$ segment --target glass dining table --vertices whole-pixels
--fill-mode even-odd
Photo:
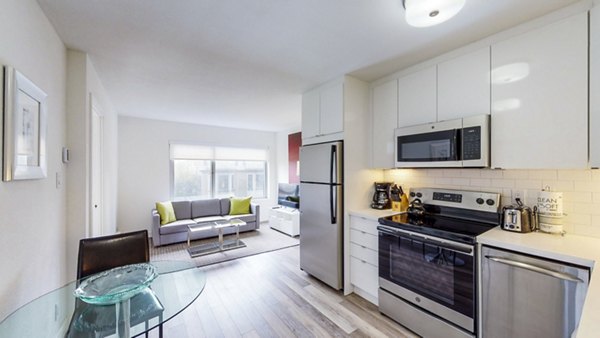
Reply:
[[[115,305],[95,305],[84,303],[74,295],[74,291],[81,281],[74,281],[66,285],[50,292],[24,305],[0,322],[0,337],[36,337],[114,337],[118,335],[118,325],[115,315]],[[150,263],[156,267],[158,275],[146,290],[132,298],[130,303],[128,335],[132,337],[141,335],[155,328],[173,318],[195,301],[204,289],[206,282],[205,273],[195,267],[194,262],[178,261],[155,261]]]

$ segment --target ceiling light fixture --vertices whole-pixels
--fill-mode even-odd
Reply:
[[[409,25],[417,27],[425,27],[438,24],[448,20],[457,14],[462,9],[465,4],[466,0],[401,0],[406,11],[406,20]]]

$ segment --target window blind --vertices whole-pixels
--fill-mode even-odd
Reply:
[[[226,147],[188,144],[178,143],[170,143],[170,160],[190,160],[194,159],[199,160],[243,160],[268,161],[268,149],[250,148]]]

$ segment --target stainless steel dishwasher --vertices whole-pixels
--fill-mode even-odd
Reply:
[[[483,245],[481,258],[482,270],[481,292],[482,310],[482,326],[481,330],[483,338],[505,337],[570,337],[578,325],[589,280],[589,268],[571,265],[537,257],[520,254]]]

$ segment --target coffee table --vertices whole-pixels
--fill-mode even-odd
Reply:
[[[212,222],[201,223],[192,225],[188,225],[188,251],[191,257],[195,257],[209,254],[219,252],[245,247],[247,245],[239,238],[239,227],[247,224],[245,222],[239,219],[224,220],[226,219]],[[191,238],[193,233],[210,230],[214,229],[218,231],[218,240],[215,242],[199,244],[195,246],[191,246]],[[224,238],[223,229],[234,227],[236,230],[234,239],[225,240]]]

